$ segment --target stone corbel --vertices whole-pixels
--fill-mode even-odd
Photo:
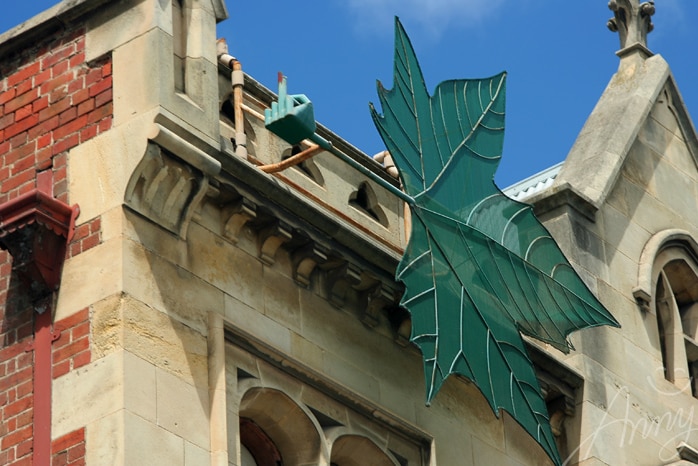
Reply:
[[[312,242],[296,250],[292,253],[293,277],[296,283],[306,288],[310,286],[311,275],[318,265],[325,263],[328,259],[328,255],[326,249]]]
[[[328,298],[331,303],[337,307],[341,308],[345,304],[347,295],[350,289],[357,287],[361,282],[361,272],[357,267],[352,264],[344,261],[342,264],[327,271],[326,278],[326,289]]]
[[[221,166],[219,162],[173,132],[157,123],[153,125],[145,155],[130,178],[125,195],[125,202],[130,208],[184,239],[190,222],[210,189],[209,179],[219,173]]]
[[[237,243],[244,228],[248,223],[257,218],[256,206],[254,203],[243,197],[234,205],[223,210],[223,218],[228,218],[225,222],[223,235],[233,243]]]
[[[407,316],[401,321],[397,327],[394,340],[399,345],[405,347],[410,343],[410,340],[412,328],[411,316]]]
[[[547,403],[547,407],[550,418],[550,423],[553,435],[560,436],[564,430],[564,420],[568,417],[572,417],[575,413],[574,400],[567,395],[562,395]]]
[[[365,310],[361,319],[364,324],[372,328],[378,325],[380,313],[385,307],[393,305],[396,303],[395,292],[387,287],[381,282],[380,282],[365,293],[366,304],[364,308]]]
[[[258,233],[259,249],[259,257],[266,265],[273,265],[275,262],[275,257],[278,250],[283,244],[291,240],[292,236],[291,227],[278,220],[274,220],[269,224],[261,228]]]

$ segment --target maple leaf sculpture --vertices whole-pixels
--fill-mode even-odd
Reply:
[[[536,219],[530,206],[509,199],[494,185],[494,174],[501,158],[504,131],[505,73],[486,79],[448,80],[438,85],[433,96],[429,95],[412,46],[400,22],[396,19],[393,89],[387,90],[378,82],[382,115],[371,105],[372,117],[399,171],[405,192],[411,197],[412,229],[409,241],[395,276],[407,286],[401,303],[412,315],[412,340],[423,353],[428,404],[451,373],[459,373],[476,384],[498,416],[500,408],[508,412],[540,444],[556,465],[561,463],[553,438],[545,403],[520,333],[537,338],[567,353],[571,347],[566,335],[580,328],[619,324],[582,282],[546,229]]]

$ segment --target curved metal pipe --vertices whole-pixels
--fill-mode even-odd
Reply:
[[[318,145],[313,145],[307,149],[280,162],[276,163],[259,166],[260,170],[266,173],[276,173],[284,170],[290,167],[297,165],[319,153],[323,149]]]

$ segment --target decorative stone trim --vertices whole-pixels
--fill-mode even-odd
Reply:
[[[672,244],[680,244],[691,254],[698,258],[698,242],[687,231],[679,229],[667,229],[654,234],[646,243],[641,254],[638,270],[637,286],[633,290],[633,295],[638,305],[643,311],[648,312],[651,308],[650,304],[653,293],[653,270],[655,263],[655,259],[661,250]]]
[[[275,220],[261,228],[258,233],[259,251],[259,257],[266,265],[273,265],[275,261],[275,257],[278,250],[283,244],[291,240],[292,236],[291,228],[282,222]]]
[[[244,227],[257,216],[256,211],[256,205],[245,198],[241,198],[238,202],[230,207],[226,207],[223,211],[223,218],[226,218],[223,231],[224,236],[233,243],[237,243]]]
[[[208,190],[209,184],[208,176],[190,165],[184,163],[163,150],[161,146],[150,143],[147,148],[145,155],[132,175],[126,190],[125,203],[135,211],[148,218],[180,237],[186,239],[187,228],[195,212],[199,207]]]

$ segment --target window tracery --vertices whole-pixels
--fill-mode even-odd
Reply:
[[[640,308],[644,311],[655,315],[656,322],[658,350],[661,354],[662,370],[664,378],[675,385],[679,391],[698,396],[698,343],[696,337],[698,337],[698,242],[686,231],[674,229],[659,232],[652,236],[645,246],[640,259],[638,278],[638,286],[633,290],[633,294]]]
[[[698,265],[691,251],[679,244],[667,248],[658,255],[655,264],[657,270],[654,307],[656,311],[657,325],[665,378],[684,391],[697,395],[698,387],[696,383],[698,372],[698,345],[696,341],[698,322]]]
[[[226,360],[235,362],[226,364],[228,392],[228,425],[235,423],[239,427],[228,431],[237,433],[228,439],[229,458],[239,457],[242,466],[288,466],[314,464],[321,466],[353,466],[371,464],[378,466],[423,466],[428,465],[430,438],[413,439],[414,432],[402,432],[375,418],[376,406],[364,412],[352,403],[346,406],[345,401],[352,398],[334,392],[328,393],[311,381],[317,382],[317,375],[290,373],[272,363],[275,357],[265,358],[255,351],[254,355],[230,343],[226,349]],[[389,413],[381,413],[387,420]]]

